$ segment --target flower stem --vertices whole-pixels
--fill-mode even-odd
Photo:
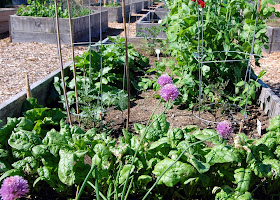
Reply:
[[[166,107],[164,110],[155,120],[150,123],[151,120],[155,112],[158,108],[161,102],[161,100],[160,100],[150,117],[143,133],[140,140],[139,145],[136,150],[132,159],[132,160],[129,172],[127,178],[126,178],[124,187],[122,192],[121,199],[121,200],[125,200],[124,199],[127,195],[124,194],[126,190],[127,185],[130,174],[131,174],[132,166],[133,165],[137,154],[140,148],[140,146],[145,137],[146,134],[148,129],[155,121],[156,120],[166,111]]]

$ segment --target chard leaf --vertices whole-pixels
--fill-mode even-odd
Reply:
[[[180,161],[177,161],[162,177],[159,181],[158,184],[164,184],[169,187],[173,187],[174,186],[180,181],[185,181],[195,173],[195,168],[188,164],[184,163]],[[153,175],[154,174],[158,177],[175,161],[166,157],[165,159],[157,163],[153,171]]]
[[[239,168],[234,171],[235,175],[234,173],[235,182],[237,183],[237,186],[236,190],[241,193],[243,193],[248,192],[252,175],[252,173],[251,169],[250,169]]]
[[[11,147],[16,149],[19,150],[27,151],[31,151],[32,148],[36,145],[40,144],[41,142],[40,138],[33,132],[29,131],[21,130],[20,131],[12,133],[12,134],[9,139],[8,142]]]
[[[20,123],[17,124],[17,126],[16,130],[22,130],[20,129],[30,131],[33,129],[33,122],[30,120],[23,117],[18,119],[21,119]]]
[[[269,127],[266,129],[269,131],[275,131],[279,133],[280,131],[280,115],[276,116],[275,118],[271,119],[269,123]]]
[[[181,140],[183,139],[184,135],[184,134],[182,130],[178,128],[173,128],[175,129],[170,130],[167,132],[167,136],[172,147],[176,147]]]
[[[264,161],[263,159],[263,164],[268,165],[271,167],[271,173],[270,171],[269,176],[270,174],[277,179],[280,177],[280,161],[275,159],[265,159]]]
[[[139,181],[145,185],[147,185],[147,183],[149,183],[152,179],[152,177],[148,175],[142,175],[138,177],[138,181]]]
[[[67,139],[62,135],[54,129],[53,129],[48,132],[47,133],[44,139],[43,140],[43,144],[48,145],[46,146],[54,145],[62,147],[67,145],[68,143]]]
[[[59,159],[58,170],[58,176],[61,182],[69,186],[71,186],[74,184],[75,180],[75,173],[73,169],[74,167],[74,155],[73,151],[70,151],[65,149],[61,149],[59,152],[60,160]]]
[[[216,136],[218,137],[213,137],[207,140],[205,140],[211,142],[215,144],[220,144],[221,142],[220,138],[215,130],[209,129],[203,129],[201,132],[198,128],[197,130],[193,132],[193,134],[196,138],[200,140],[204,140],[212,136],[218,135]]]
[[[0,161],[0,174],[1,174],[7,171],[11,168],[9,165],[9,163],[4,161]]]
[[[0,128],[0,136],[1,134],[0,140],[0,144],[6,145],[7,143],[8,138],[9,138],[12,133],[12,132],[16,126],[20,121],[19,119],[15,118],[9,118],[8,116],[7,120],[7,124]]]
[[[24,176],[24,174],[22,170],[16,169],[11,169],[7,171],[3,174],[2,175],[0,178],[0,182],[3,182],[1,181],[8,177],[17,175],[22,176]]]
[[[211,166],[214,165],[216,163],[220,163],[237,162],[241,162],[241,157],[240,153],[233,148],[229,146],[226,146],[222,144],[221,145],[217,145],[212,148],[210,152],[206,155],[205,156],[207,164],[208,162]]]
[[[32,156],[29,156],[27,157],[12,164],[12,165],[15,169],[22,170],[26,173],[28,174],[32,174],[37,171],[37,169],[39,165],[38,161]]]
[[[130,166],[132,165],[124,165],[121,170],[120,173],[119,180],[119,184],[120,184],[124,183],[127,178],[129,175],[130,167],[131,169],[131,175],[133,171],[134,171],[135,167],[134,165]]]

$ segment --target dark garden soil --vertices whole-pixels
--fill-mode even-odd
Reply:
[[[149,118],[157,105],[159,100],[154,97],[155,95],[159,95],[159,91],[154,91],[153,89],[149,89],[141,92],[134,91],[130,91],[133,93],[134,97],[131,103],[131,108],[129,124],[129,130],[133,131],[134,127],[134,123],[147,124]],[[242,125],[242,127],[240,123],[233,123],[233,131],[236,135],[240,131],[246,134],[250,138],[259,138],[260,136],[257,130],[257,120],[261,121],[261,134],[264,134],[269,124],[269,117],[256,105],[252,105],[247,108],[248,115],[245,121]],[[167,117],[167,120],[170,124],[170,128],[183,128],[188,125],[200,125],[201,129],[207,128],[211,128],[216,129],[216,123],[207,123],[202,120],[199,124],[199,119],[193,115],[193,111],[184,109],[179,106],[174,106],[170,109],[168,109],[165,113]],[[114,136],[117,137],[121,132],[122,128],[126,128],[127,111],[111,110],[106,113],[105,118],[106,122],[112,122],[111,125],[114,130]],[[201,111],[201,118],[206,120],[215,121],[213,113]],[[150,63],[150,67],[154,67],[156,57],[149,55]],[[236,121],[243,119],[243,117],[238,111],[235,120],[227,119],[231,122]],[[162,112],[164,108],[163,104],[161,104],[155,113],[157,114]],[[148,78],[156,78],[155,75],[144,75]],[[218,122],[226,119],[226,117],[221,117],[215,122]],[[148,56],[143,50],[139,51],[146,56]],[[229,143],[231,143],[234,135],[229,139]],[[194,113],[198,116],[198,111]]]

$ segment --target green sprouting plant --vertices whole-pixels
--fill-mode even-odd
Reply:
[[[55,17],[55,8],[54,1],[52,0],[49,1],[45,0],[29,0],[28,2],[30,5],[23,6],[18,9],[16,14],[20,16],[24,16],[43,17]],[[71,7],[71,14],[73,18],[83,16],[93,12],[86,8],[80,7],[79,7],[73,3]],[[59,2],[61,3],[58,3],[58,17],[61,18],[68,18],[68,10],[67,5],[65,6],[63,2]]]
[[[144,28],[139,28],[145,31],[143,32],[139,32],[138,31],[137,36],[144,37],[144,38],[146,41],[143,46],[144,46],[144,49],[146,49],[150,55],[156,55],[155,50],[155,49],[159,48],[161,51],[162,53],[164,50],[164,44],[167,44],[163,40],[158,38],[158,35],[166,29],[164,26],[153,26],[149,28],[148,27]]]
[[[118,2],[110,2],[108,3],[107,3],[103,6],[106,7],[118,7],[122,5]]]
[[[101,51],[95,51],[90,49],[81,55],[75,57],[75,63],[77,75],[77,85],[81,115],[89,119],[87,120],[100,119],[100,113],[112,106],[116,106],[120,110],[126,109],[127,103],[127,99],[126,86],[124,89],[124,72],[125,54],[124,39],[118,38],[110,38],[112,44],[102,46],[102,71],[100,66],[101,56]],[[135,85],[136,77],[134,72],[141,73],[142,67],[146,67],[149,63],[149,59],[143,56],[139,53],[130,45],[128,45],[128,52],[129,56],[128,58],[130,70],[130,77],[132,85]],[[67,95],[69,104],[74,106],[75,101],[74,82],[74,77],[66,77]],[[62,91],[61,82],[59,78],[55,78],[54,86],[59,94],[63,104],[64,98]],[[102,105],[100,104],[102,99]],[[102,97],[101,94],[101,89],[102,91]]]
[[[228,83],[223,93],[223,101],[232,101],[227,98],[235,95],[235,87],[239,82],[251,79],[251,77],[244,77],[248,66],[248,61],[241,61],[250,58],[246,53],[250,54],[252,41],[255,31],[255,42],[253,49],[254,53],[260,55],[262,54],[261,46],[266,47],[268,40],[266,34],[266,26],[265,21],[273,14],[279,17],[279,12],[275,12],[274,7],[266,7],[267,3],[275,4],[273,1],[261,1],[260,13],[258,13],[258,18],[255,30],[255,24],[257,5],[244,0],[240,1],[233,0],[225,1],[210,0],[206,2],[206,6],[201,10],[203,17],[203,28],[201,23],[202,16],[200,16],[200,21],[198,21],[198,7],[194,1],[188,1],[178,0],[169,2],[170,14],[166,22],[168,26],[167,34],[169,51],[172,57],[176,58],[177,62],[173,64],[165,63],[166,67],[169,67],[174,75],[178,79],[182,96],[178,103],[184,104],[191,109],[197,101],[199,94],[199,70],[197,58],[203,57],[203,61],[242,60],[237,62],[212,62],[201,64],[202,82],[201,80],[202,95],[214,94],[215,92],[212,87],[216,83],[220,85],[228,81]],[[198,44],[202,48],[202,36],[201,38],[202,28],[204,33],[203,40],[203,48],[200,53],[203,51],[203,55],[197,55]],[[238,97],[244,99],[244,94]],[[256,59],[255,64],[260,65]],[[251,81],[254,86],[258,84]]]

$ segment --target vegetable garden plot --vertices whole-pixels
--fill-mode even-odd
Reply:
[[[152,87],[160,93],[158,103],[146,125],[139,123],[134,123],[134,130],[123,129],[123,134],[114,140],[109,134],[109,130],[101,124],[86,131],[79,127],[65,124],[65,114],[58,108],[50,109],[38,105],[35,99],[29,99],[26,103],[24,117],[11,119],[0,131],[3,136],[0,140],[1,156],[1,181],[9,176],[20,175],[27,179],[31,191],[31,195],[38,196],[43,185],[47,184],[56,191],[64,198],[81,198],[81,193],[85,198],[108,199],[197,199],[201,198],[210,199],[253,199],[253,197],[265,197],[279,194],[279,148],[280,120],[279,116],[272,119],[265,135],[259,139],[250,139],[243,133],[236,133],[233,144],[229,144],[227,139],[231,136],[233,130],[232,123],[224,122],[219,123],[217,130],[211,129],[202,129],[198,126],[188,125],[182,128],[171,127],[165,114],[171,107],[178,105],[191,108],[196,105],[197,89],[199,83],[188,70],[188,66],[197,74],[195,60],[186,61],[194,57],[184,57],[184,53],[192,55],[195,48],[182,52],[177,50],[185,46],[179,43],[183,40],[174,41],[179,37],[189,34],[188,30],[179,32],[182,24],[170,23],[169,31],[179,31],[178,35],[171,37],[171,55],[178,57],[176,61],[156,62],[156,67],[147,72],[155,72],[155,79],[150,81],[145,79],[134,85],[135,88],[141,86],[145,89]],[[102,86],[103,78],[107,79],[110,89],[118,84],[117,75],[112,67],[118,63],[124,64],[124,60],[118,50],[124,47],[120,45],[111,45],[102,48],[101,55],[91,50],[80,57],[76,58],[81,69],[81,78],[80,85],[90,86],[82,89],[87,92],[93,92],[98,81],[90,82],[97,77],[100,81],[98,86]],[[175,8],[170,7],[171,13],[175,14],[180,5],[183,9],[182,15],[189,7],[182,1],[175,1]],[[136,62],[146,60],[131,50],[130,55],[130,61],[137,57]],[[229,9],[236,2],[227,2],[222,5]],[[199,6],[207,8],[203,1],[198,1]],[[98,63],[101,67],[101,71],[91,64]],[[166,74],[167,65],[171,69],[170,76]],[[231,91],[224,91],[228,96],[232,95]],[[160,113],[156,113],[157,108],[163,108]],[[108,74],[102,74],[107,66]],[[227,102],[225,98],[221,98],[221,103]],[[109,71],[115,73],[111,79]],[[211,93],[205,93],[211,100]],[[209,4],[209,13],[213,7]],[[177,16],[173,16],[169,20],[174,20]],[[74,86],[70,81],[68,87]],[[116,52],[111,50],[117,46]],[[206,75],[211,70],[205,70]],[[2,188],[7,188],[4,182]],[[224,10],[222,14],[229,13]],[[108,66],[102,64],[108,62]],[[110,84],[108,80],[114,80]],[[2,198],[4,194],[1,189]],[[179,16],[179,19],[186,19]],[[178,27],[171,27],[172,24]]]

